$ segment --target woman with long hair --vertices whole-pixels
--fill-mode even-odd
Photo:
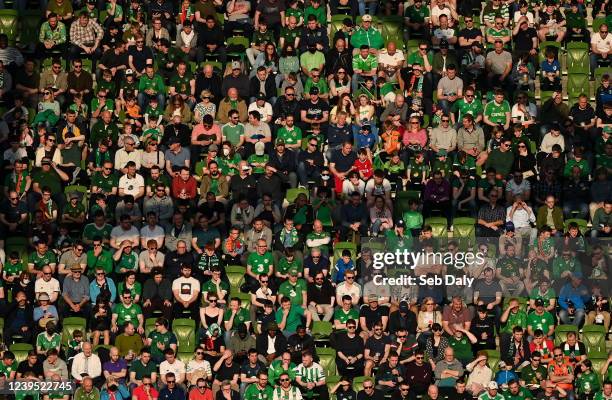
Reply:
[[[353,132],[354,136],[358,135],[360,131],[362,126],[367,125],[371,126],[372,133],[377,134],[377,129],[376,124],[374,119],[376,112],[375,106],[371,102],[366,94],[361,94],[358,99],[358,102],[355,108],[355,120],[353,126]]]
[[[41,163],[43,158],[49,158],[57,165],[61,164],[62,160],[61,154],[59,149],[57,145],[57,137],[53,134],[47,134],[44,138],[44,142],[42,142],[38,148],[35,153],[35,166],[41,167]]]
[[[171,97],[171,101],[169,101],[164,113],[164,119],[166,122],[170,122],[173,120],[173,116],[177,114],[181,116],[181,123],[185,124],[189,124],[192,120],[193,115],[189,107],[185,102],[181,95],[177,94]]]
[[[159,150],[159,141],[152,139],[150,139],[145,142],[144,149],[141,153],[141,174],[148,176],[150,176],[150,171],[153,166],[157,166],[163,171],[165,167],[165,157],[163,152]]]
[[[229,141],[222,142],[222,148],[219,156],[218,157],[218,165],[223,175],[229,180],[234,175],[238,173],[238,166],[241,160],[241,157],[239,153],[237,153],[232,145]]]
[[[333,76],[329,81],[330,94],[332,98],[332,101],[335,101],[335,98],[344,94],[350,94],[351,90],[351,78],[348,74],[345,68],[341,67],[333,74]]]
[[[349,93],[342,93],[337,100],[337,104],[331,109],[329,117],[330,119],[330,123],[334,124],[337,123],[337,112],[343,111],[347,113],[346,123],[349,124],[352,122],[352,117],[356,114],[356,110],[353,102],[351,98]]]
[[[420,345],[424,346],[428,339],[432,334],[432,327],[434,323],[441,323],[442,319],[442,313],[437,309],[437,305],[432,297],[425,297],[422,302],[417,317],[417,338]]]
[[[449,347],[449,343],[446,337],[443,336],[443,330],[441,324],[436,322],[432,324],[431,329],[432,333],[429,337],[426,342],[425,349],[425,353],[426,357],[429,361],[432,366],[432,369],[435,368],[435,364],[443,359],[446,348]]]

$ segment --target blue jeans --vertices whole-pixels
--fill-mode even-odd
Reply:
[[[578,308],[575,310],[573,322],[570,318],[570,315],[566,309],[562,309],[559,313],[559,317],[560,321],[564,324],[569,324],[574,325],[578,327],[582,324],[582,320],[583,322],[585,317],[585,313],[584,309],[580,309]]]
[[[359,0],[358,5],[359,15],[364,16],[362,15],[369,14],[373,16],[376,15],[377,5],[378,7],[378,1],[367,2],[367,3],[363,0]]]
[[[148,105],[150,100],[153,96],[151,96],[143,92],[139,92],[141,93],[138,93],[138,101],[139,107],[143,110],[145,110]],[[165,97],[162,93],[155,95],[157,99],[159,106],[160,109],[165,109]]]
[[[299,183],[303,186],[307,186],[309,180],[317,177],[320,173],[320,168],[316,166],[312,166],[308,165],[308,166],[303,162],[298,163],[297,172],[299,179]]]

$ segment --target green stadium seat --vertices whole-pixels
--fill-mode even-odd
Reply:
[[[8,38],[9,45],[13,46],[16,44],[19,31],[19,16],[17,10],[9,9],[0,10],[0,34],[6,34]]]
[[[406,191],[398,191],[395,196],[394,206],[394,215],[396,220],[402,218],[404,213],[409,210],[409,201],[413,199],[417,201],[420,197],[421,193],[419,190],[408,190]]]
[[[335,394],[336,393],[331,393],[332,389],[340,382],[341,378],[342,377],[335,375],[331,375],[333,376],[326,376],[326,383],[328,391],[330,395],[330,400],[333,400],[337,398]]]
[[[39,33],[41,17],[40,11],[36,10],[29,10],[19,16],[19,24],[18,47],[29,51],[33,51],[35,46],[38,42]]]
[[[599,85],[601,79],[604,74],[612,75],[612,68],[610,67],[600,67],[595,69],[594,74],[596,85]]]
[[[239,292],[240,288],[245,281],[246,268],[240,265],[231,265],[224,268],[230,285],[231,292]]]
[[[178,359],[187,365],[194,357],[194,356],[193,352],[182,351],[178,351],[176,355]]]
[[[589,47],[587,43],[581,42],[569,42],[567,45],[567,69],[568,75],[573,73],[590,74]]]
[[[9,346],[9,350],[15,355],[15,360],[18,364],[22,361],[26,360],[29,351],[33,350],[34,348],[31,344],[27,343],[14,343]]]
[[[307,189],[305,188],[290,188],[289,190],[288,188],[285,196],[285,200],[290,204],[294,204],[295,200],[299,194],[305,194],[308,199],[309,197],[309,193]]]
[[[251,302],[251,297],[249,293],[235,293],[230,296],[235,297],[241,300],[241,307],[246,309],[247,310],[251,309],[250,308]]]
[[[23,263],[27,265],[28,251],[29,242],[28,244],[28,238],[24,237],[16,236],[10,236],[5,239],[5,252],[7,255],[14,251],[15,251],[21,256]]]
[[[333,254],[334,258],[334,262],[340,258],[342,254],[342,251],[346,249],[350,250],[351,254],[351,258],[355,263],[357,259],[357,247],[355,243],[351,242],[338,242],[334,244],[334,249]]]
[[[447,225],[447,219],[444,217],[431,217],[424,220],[424,225],[430,225],[432,229],[433,236],[437,238],[446,237],[448,236]]]
[[[597,373],[597,374],[600,379],[601,383],[604,379],[604,374],[601,373],[602,370],[607,361],[608,357],[607,354],[603,353],[605,354],[596,354],[588,355],[588,359],[592,362],[592,370]]]
[[[460,248],[464,250],[470,247],[474,247],[476,243],[475,230],[476,219],[468,217],[459,217],[453,219],[453,238],[459,238]]]
[[[330,46],[333,46],[333,40],[335,33],[341,30],[343,24],[343,20],[348,17],[345,15],[332,15],[331,19],[330,28],[330,33],[329,38],[330,42]]]
[[[606,23],[606,17],[600,17],[593,19],[591,32],[598,32],[601,25],[605,23]]]
[[[605,339],[606,335],[605,327],[601,325],[584,325],[582,331],[582,340],[587,350],[587,354],[605,354],[606,350],[606,343]]]
[[[67,346],[69,341],[72,340],[74,330],[80,330],[83,334],[85,339],[87,333],[86,328],[86,319],[81,317],[67,317],[62,320],[62,346]]]
[[[172,325],[172,332],[176,335],[177,341],[177,346],[178,352],[187,352],[192,353],[197,345],[196,340],[196,324],[194,320],[185,318],[178,318],[173,320]]]
[[[145,337],[148,338],[149,334],[155,330],[155,325],[157,318],[155,317],[151,317],[153,318],[147,318],[145,321],[145,328],[144,326],[145,333]]]
[[[319,358],[319,363],[324,370],[326,376],[333,376],[337,375],[336,358],[336,350],[331,348],[325,347],[317,347],[315,352]]]
[[[590,89],[589,74],[584,74],[570,73],[567,77],[568,79],[567,84],[568,102],[568,106],[572,107],[571,106],[576,103],[578,98],[581,94],[585,94],[590,99]]]
[[[364,376],[358,376],[353,379],[353,390],[356,392],[362,391],[364,382],[368,380],[374,382],[374,380],[372,377]]]
[[[223,63],[222,63],[218,61],[206,61],[201,64],[202,68],[203,67],[207,65],[211,65],[213,68],[215,70],[220,73],[223,73]]]
[[[554,91],[541,91],[540,94],[540,103],[543,104],[549,99],[552,98],[553,92]]]
[[[500,350],[491,350],[487,349],[486,352],[487,352],[488,360],[487,362],[489,367],[495,372],[498,370],[499,363],[501,360]]]
[[[66,196],[67,201],[71,200],[70,199],[69,197],[71,193],[78,192],[81,197],[81,202],[85,208],[86,209],[88,209],[89,203],[88,205],[89,198],[88,193],[88,189],[86,186],[78,185],[70,185],[65,187],[64,192]]]
[[[554,342],[555,346],[557,346],[561,343],[565,341],[568,333],[573,332],[577,334],[578,334],[578,330],[576,326],[574,325],[566,325],[562,324],[556,326],[555,329],[554,334],[555,332]]]
[[[324,342],[329,342],[329,338],[333,331],[333,324],[328,321],[313,321],[311,330],[313,339],[314,339],[315,343]]]
[[[587,224],[588,224],[587,220],[575,218],[572,219],[568,219],[564,221],[565,232],[567,232],[569,224],[573,222],[577,224],[580,231],[584,236],[588,230],[588,228]]]
[[[227,46],[233,45],[236,46],[243,46],[246,51],[250,46],[250,40],[243,36],[234,36],[229,38],[228,38],[226,42]],[[236,51],[235,52],[231,51],[227,52],[227,57],[237,59],[243,60],[245,56],[245,52],[244,50],[240,52]]]

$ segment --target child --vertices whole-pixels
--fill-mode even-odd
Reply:
[[[371,154],[367,148],[361,148],[358,152],[358,159],[354,162],[353,166],[353,170],[359,174],[360,179],[366,182],[371,178],[373,174],[373,170]]]
[[[451,169],[446,149],[440,149],[436,156],[436,157],[433,161],[432,170],[434,171],[439,170],[442,174],[443,177],[449,177]]]
[[[381,158],[384,158],[385,160],[392,154],[399,151],[401,147],[401,137],[400,133],[396,128],[394,124],[391,120],[386,120],[383,124],[384,133],[380,136],[384,142],[383,148],[383,152],[381,154]]]
[[[336,262],[334,266],[333,282],[338,283],[344,282],[344,276],[346,271],[349,270],[355,271],[355,267],[353,261],[351,257],[351,251],[347,249],[344,249],[341,254],[341,256]]]
[[[68,342],[66,354],[68,363],[76,356],[76,355],[82,351],[83,336],[83,332],[78,329],[73,331],[72,339]]]
[[[542,75],[541,78],[541,90],[550,91],[562,91],[560,76],[560,70],[561,70],[559,61],[555,58],[555,52],[551,48],[547,48],[545,52],[545,60],[542,61],[541,66]]]
[[[422,190],[428,178],[429,172],[429,168],[425,162],[425,158],[423,152],[419,150],[416,154],[414,158],[410,160],[408,167],[407,173],[408,183],[408,189],[413,190]]]
[[[158,142],[159,144],[163,136],[163,131],[160,126],[158,126],[158,119],[150,119],[148,122],[147,127],[144,131],[140,139],[143,143],[148,143],[146,142],[153,140]]]
[[[135,148],[139,147],[140,143],[140,141],[138,137],[133,133],[133,126],[130,124],[125,124],[123,128],[123,132],[119,135],[117,145],[121,148],[123,148],[125,140],[129,137],[130,138],[135,142],[134,148]]]
[[[355,140],[355,144],[358,149],[366,149],[371,157],[371,153],[378,141],[377,135],[372,131],[372,127],[368,124],[362,125],[358,135],[356,135]]]
[[[423,218],[422,214],[418,211],[418,207],[419,203],[416,199],[409,199],[409,210],[403,213],[403,220],[405,224],[405,228],[410,232],[413,237],[419,237],[421,233],[421,228],[423,224]]]
[[[403,190],[403,177],[405,169],[405,166],[399,155],[398,151],[391,153],[390,159],[384,163],[383,168],[386,171],[389,181],[395,182],[396,186],[396,191]]]
[[[267,43],[276,43],[272,31],[268,31],[267,27],[268,27],[267,23],[264,18],[260,17],[259,22],[258,30],[253,33],[253,37],[251,41],[251,47],[246,50],[246,54],[250,64],[253,66],[255,65],[255,60]]]
[[[452,165],[453,173],[455,176],[459,177],[464,170],[468,174],[470,179],[475,179],[476,173],[476,166],[473,158],[468,156],[464,151],[459,151]]]
[[[134,95],[130,94],[126,99],[125,108],[125,123],[131,124],[136,126],[137,131],[142,130],[143,124],[143,117],[141,113],[141,110],[138,104]]]
[[[581,260],[586,253],[586,245],[584,237],[580,231],[577,222],[570,222],[568,225],[568,230],[566,234],[564,239],[565,245],[569,247],[573,253],[577,255]]]
[[[108,98],[112,99],[116,98],[117,94],[117,90],[116,85],[113,79],[112,73],[109,69],[105,69],[102,74],[102,79],[97,85],[97,91],[99,92],[104,89],[107,92]]]
[[[120,109],[125,106],[125,102],[129,95],[136,97],[137,87],[138,89],[138,83],[134,77],[134,71],[131,69],[127,69],[125,73],[125,77],[121,83],[119,88],[119,92],[116,101],[116,111],[118,116]]]
[[[149,125],[149,119],[156,119],[156,126],[160,124],[162,120],[164,112],[160,107],[156,97],[154,96],[149,100],[149,104],[146,109],[144,114],[144,118],[146,125]]]

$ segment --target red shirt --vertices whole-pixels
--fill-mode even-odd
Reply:
[[[193,176],[190,176],[188,180],[184,181],[180,176],[175,176],[172,181],[172,185],[171,189],[172,197],[176,198],[180,198],[179,195],[184,189],[188,199],[194,199],[197,194],[197,184]]]
[[[133,390],[132,395],[134,397],[138,400],[148,400],[148,396],[146,394],[144,390],[144,385],[143,387],[142,385],[137,387]],[[158,399],[159,395],[158,391],[155,388],[151,387],[150,392],[152,399]]]
[[[204,392],[202,394],[197,388],[193,388],[189,393],[188,400],[213,400],[212,392],[210,388],[205,388]]]
[[[354,163],[355,170],[362,173],[364,177],[364,180],[367,180],[371,178],[373,174],[372,163],[369,159],[366,159],[366,160],[362,162],[359,158],[357,158]]]

